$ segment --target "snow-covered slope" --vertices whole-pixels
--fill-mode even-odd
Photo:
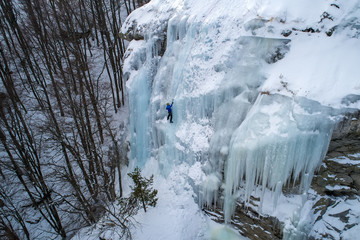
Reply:
[[[360,108],[360,18],[360,1],[354,0],[343,2],[332,0],[302,1],[294,2],[282,0],[271,1],[219,0],[154,0],[132,13],[124,24],[122,31],[126,36],[143,36],[145,40],[133,40],[129,45],[124,66],[124,75],[127,81],[130,113],[131,162],[143,167],[146,174],[156,174],[159,191],[159,205],[148,214],[140,215],[138,220],[146,226],[136,234],[139,239],[188,239],[205,239],[209,237],[207,228],[208,222],[200,210],[202,205],[220,204],[224,208],[225,220],[229,222],[237,200],[248,202],[252,194],[261,198],[259,209],[274,215],[280,214],[284,222],[295,215],[290,211],[281,211],[282,187],[300,181],[299,198],[305,201],[295,201],[296,208],[303,208],[314,171],[320,164],[326,152],[334,127],[346,112],[353,112]],[[173,101],[174,125],[166,121],[166,103]],[[212,233],[213,239],[221,229]]]

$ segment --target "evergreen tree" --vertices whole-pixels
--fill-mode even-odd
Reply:
[[[148,179],[144,177],[141,176],[141,171],[137,166],[132,173],[128,173],[128,174],[132,179],[133,180],[135,185],[132,188],[131,186],[132,192],[130,196],[130,202],[134,201],[136,205],[137,204],[142,204],[142,208],[143,206],[145,213],[146,211],[146,206],[150,206],[155,207],[158,199],[156,196],[158,191],[156,189],[152,189],[153,179],[153,175]]]

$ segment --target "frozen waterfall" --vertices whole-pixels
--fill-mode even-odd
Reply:
[[[305,194],[309,188],[314,171],[326,154],[331,135],[334,122],[330,117],[332,113],[332,109],[302,98],[291,98],[280,95],[272,95],[262,94],[258,98],[242,123],[234,132],[231,137],[229,155],[226,164],[226,174],[225,203],[224,207],[226,220],[229,221],[234,208],[234,201],[240,196],[236,193],[239,188],[244,188],[242,199],[249,201],[251,194],[258,189],[261,193],[261,205],[264,200],[264,191],[266,187],[275,192],[273,201],[275,206],[278,197],[285,185],[294,185],[296,181],[300,181],[300,192]]]
[[[306,194],[314,172],[321,162],[327,150],[336,118],[340,113],[315,101],[300,97],[287,87],[286,79],[279,75],[279,87],[278,91],[262,91],[262,87],[267,78],[266,69],[283,58],[291,46],[290,40],[285,39],[236,34],[245,24],[240,20],[228,20],[228,15],[215,18],[208,18],[208,13],[214,9],[208,7],[201,18],[192,15],[174,14],[167,24],[158,23],[151,34],[145,34],[145,40],[132,41],[128,48],[128,56],[124,67],[128,91],[130,113],[131,157],[142,167],[150,157],[156,159],[164,177],[178,164],[186,163],[190,166],[200,162],[204,175],[199,192],[199,204],[212,205],[218,203],[224,207],[225,218],[228,223],[234,211],[237,199],[247,203],[253,193],[263,198],[265,189],[273,191],[273,199],[267,201],[276,202],[284,186],[299,185],[299,194]],[[166,103],[174,100],[173,115],[175,124],[170,124],[166,119]],[[248,29],[257,29],[260,21],[254,21],[244,26]],[[160,57],[161,43],[166,41],[166,51]],[[226,25],[230,21],[234,22],[229,29]],[[287,92],[288,96],[280,95],[280,91]],[[164,33],[166,28],[166,39]]]

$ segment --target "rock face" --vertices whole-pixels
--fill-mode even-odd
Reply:
[[[360,183],[360,150],[359,117],[359,111],[355,115],[351,115],[338,125],[338,127],[334,132],[333,139],[330,144],[328,153],[322,165],[317,173],[314,177],[312,183],[312,188],[317,192],[316,201],[313,207],[313,213],[316,218],[313,224],[313,228],[310,233],[309,239],[351,239],[349,234],[359,231],[359,221]]]
[[[360,137],[360,111],[355,111],[357,112],[349,113],[347,114],[342,121],[339,122],[333,132],[331,144],[330,144],[328,152],[330,153],[335,150],[341,153],[347,150],[352,150],[347,148],[351,147],[349,148],[354,147],[354,142],[356,145],[356,139],[357,141]],[[340,149],[338,148],[342,146],[346,148],[344,149]]]
[[[238,204],[236,208],[234,216],[231,222],[232,227],[238,231],[242,235],[247,237],[251,239],[274,240],[281,240],[283,235],[282,230],[282,224],[277,218],[269,216],[262,216],[250,208],[246,208],[242,205]],[[210,216],[210,218],[216,222],[220,223],[224,223],[224,214],[220,209],[204,209],[205,213]]]
[[[309,233],[307,239],[351,239],[355,231],[360,231],[359,223],[360,205],[360,110],[344,117],[344,120],[337,125],[332,137],[327,155],[318,171],[315,174],[312,181],[310,197],[314,202],[311,213],[313,216],[312,228]],[[251,239],[282,239],[283,235],[282,230],[284,224],[274,217],[261,215],[253,210],[251,206],[246,208],[242,204],[238,204],[231,225],[243,235]],[[217,209],[208,209],[204,211],[215,221],[222,223],[224,222],[223,213]],[[250,205],[255,202],[251,200]]]

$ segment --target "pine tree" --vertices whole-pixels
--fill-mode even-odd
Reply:
[[[153,175],[148,179],[144,177],[141,176],[141,171],[137,166],[132,173],[128,173],[128,174],[132,179],[135,185],[131,187],[132,191],[130,198],[132,200],[138,204],[142,204],[142,208],[143,206],[145,213],[146,211],[146,206],[150,206],[155,207],[158,199],[156,196],[158,191],[156,189],[152,189],[153,179]]]

